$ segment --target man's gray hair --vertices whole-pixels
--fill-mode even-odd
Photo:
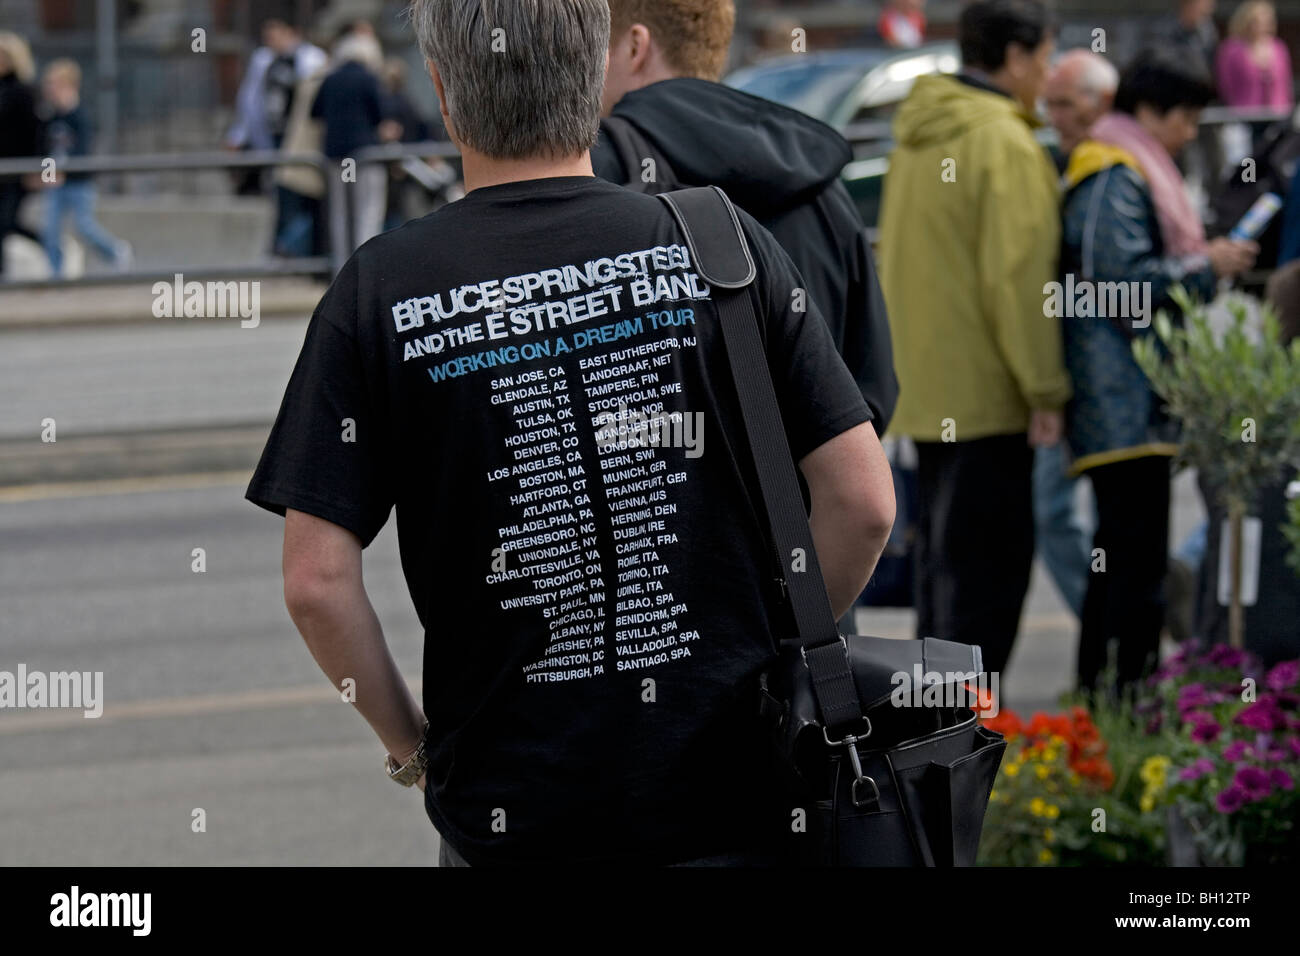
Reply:
[[[1096,101],[1103,97],[1114,97],[1119,85],[1119,74],[1117,69],[1107,58],[1085,49],[1073,49],[1062,55],[1060,62],[1064,64],[1072,60],[1078,63],[1077,83],[1080,89]]]
[[[423,56],[434,63],[441,77],[451,123],[458,138],[466,145],[493,158],[520,159],[543,156],[553,159],[582,153],[594,145],[599,124],[611,20],[607,0],[412,0],[410,15]]]

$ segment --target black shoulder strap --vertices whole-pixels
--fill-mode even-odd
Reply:
[[[611,116],[601,121],[601,129],[606,133],[624,169],[627,188],[649,194],[661,194],[676,187],[677,183],[671,166],[666,159],[631,122],[621,116]],[[648,182],[643,179],[644,162],[649,158],[654,164],[654,178]]]
[[[714,290],[726,349],[782,575],[792,607],[798,639],[813,677],[814,688],[826,727],[836,727],[862,718],[862,710],[819,566],[775,392],[758,329],[758,319],[749,290],[757,269],[734,207],[719,187],[701,187],[660,194],[685,236],[695,270]],[[804,571],[790,571],[797,550],[805,556]]]

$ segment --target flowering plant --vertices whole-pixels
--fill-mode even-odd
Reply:
[[[1265,672],[1250,654],[1221,644],[1204,651],[1192,642],[1181,647],[1148,681],[1148,697],[1139,706],[1148,735],[1159,735],[1169,742],[1168,762],[1151,770],[1150,798],[1141,808],[1148,812],[1160,805],[1174,806],[1191,832],[1201,859],[1208,864],[1280,863],[1300,860],[1295,819],[1300,807],[1300,682],[1300,660],[1283,661]]]
[[[980,848],[980,862],[987,865],[1076,865],[1086,863],[1159,862],[1158,834],[1137,834],[1141,822],[1116,799],[1117,779],[1105,739],[1086,709],[1077,706],[1060,715],[1034,714],[1026,723],[1014,711],[1004,710],[984,724],[1007,737],[1008,748],[991,796]]]

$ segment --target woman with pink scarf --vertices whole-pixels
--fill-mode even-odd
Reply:
[[[1272,4],[1261,0],[1253,0],[1238,7],[1230,21],[1230,37],[1220,45],[1217,57],[1217,69],[1220,97],[1231,107],[1289,109],[1293,103],[1292,73],[1289,53],[1285,44],[1276,37],[1276,15]]]
[[[1176,313],[1169,291],[1178,283],[1203,300],[1212,299],[1219,278],[1234,276],[1252,266],[1257,246],[1220,238],[1208,242],[1173,159],[1196,136],[1200,112],[1214,95],[1210,80],[1198,68],[1164,51],[1142,54],[1122,75],[1113,112],[1101,118],[1071,155],[1066,174],[1061,261],[1062,307],[1049,313],[1062,316],[1066,363],[1075,391],[1065,416],[1074,474],[1087,474],[1095,491],[1099,515],[1092,556],[1105,561],[1105,570],[1091,574],[1084,604],[1078,662],[1079,689],[1096,691],[1111,643],[1117,643],[1118,684],[1132,687],[1153,663],[1164,618],[1170,499],[1170,458],[1176,451],[1177,431],[1132,355],[1131,338],[1151,333],[1152,319],[1161,308]]]

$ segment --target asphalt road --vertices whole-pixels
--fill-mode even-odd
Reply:
[[[436,864],[438,840],[416,789],[400,789],[381,775],[382,749],[360,716],[332,690],[305,648],[282,604],[279,573],[282,520],[242,500],[243,482],[191,489],[0,502],[0,669],[103,671],[105,708],[98,720],[67,710],[0,711],[0,865]],[[366,551],[366,585],[403,672],[418,680],[422,639],[401,578],[392,526]],[[191,571],[192,548],[205,548],[207,571]],[[191,831],[196,807],[206,814],[206,832]]]

